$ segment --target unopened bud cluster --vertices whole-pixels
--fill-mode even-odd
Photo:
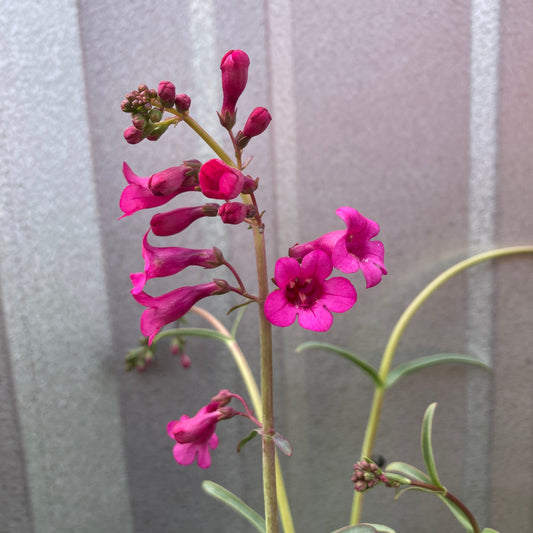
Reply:
[[[126,371],[130,371],[135,369],[139,372],[144,372],[152,362],[154,356],[153,349],[148,345],[146,337],[140,341],[140,346],[128,352],[125,358]]]
[[[359,492],[363,492],[373,487],[379,483],[386,483],[387,480],[381,469],[372,461],[364,459],[354,464],[354,472],[351,480],[354,484],[354,489]]]
[[[169,111],[174,115],[187,113],[190,105],[190,99],[186,94],[176,95],[175,87],[170,81],[163,81],[159,83],[157,91],[149,88],[146,84],[139,85],[137,90],[132,90],[121,103],[121,110],[132,115],[132,125],[125,130],[124,135],[127,142],[131,144],[136,144],[146,138],[152,141],[159,139],[165,132],[171,124],[179,120],[173,117],[162,122],[164,111]],[[176,108],[173,113],[171,108]]]

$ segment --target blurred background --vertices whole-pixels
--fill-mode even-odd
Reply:
[[[243,48],[251,58],[248,87],[238,102],[238,128],[255,106],[266,106],[274,117],[268,131],[250,143],[245,153],[255,156],[247,170],[262,182],[257,196],[266,213],[270,267],[292,245],[344,227],[334,209],[347,204],[380,223],[388,274],[378,287],[366,291],[361,273],[351,275],[360,296],[352,311],[336,317],[330,333],[318,334],[293,327],[275,330],[276,428],[291,441],[295,454],[282,462],[298,531],[326,532],[348,524],[353,488],[350,478],[359,453],[372,395],[371,382],[343,359],[316,351],[296,354],[293,348],[307,339],[336,343],[378,364],[390,331],[404,308],[431,279],[455,262],[484,249],[533,242],[533,126],[533,4],[527,0],[322,1],[314,0],[172,0],[155,2],[49,1],[2,2],[0,63],[4,100],[1,110],[0,281],[0,529],[1,533],[250,531],[247,523],[200,490],[203,478],[221,483],[262,513],[259,440],[234,453],[250,425],[235,419],[219,425],[220,444],[209,470],[175,464],[165,424],[185,413],[192,415],[223,387],[246,394],[225,346],[211,340],[190,339],[185,347],[193,365],[185,371],[163,342],[146,373],[124,372],[124,355],[138,343],[141,308],[131,297],[129,273],[142,270],[141,240],[154,210],[119,220],[118,200],[124,185],[122,162],[143,177],[191,158],[205,160],[214,156],[185,124],[167,132],[159,142],[128,146],[121,135],[130,122],[119,106],[125,94],[142,82],[152,87],[167,79],[192,98],[191,115],[228,147],[216,115],[222,100],[219,63],[226,50]],[[398,350],[396,363],[440,352],[472,353],[491,365],[491,371],[454,365],[432,368],[406,378],[388,392],[375,452],[422,467],[418,428],[428,403],[438,401],[433,438],[438,468],[445,485],[472,509],[482,524],[502,531],[527,531],[533,521],[533,353],[533,258],[522,256],[498,260],[453,279],[426,303],[409,326]],[[363,520],[388,524],[399,533],[453,532],[462,530],[438,498],[411,492],[395,502],[393,491],[380,487],[366,495]],[[196,247],[218,246],[246,279],[253,280],[254,268],[249,230],[199,221],[178,236],[152,243]],[[257,375],[258,354],[255,311],[250,305],[239,330],[239,340]],[[156,295],[181,285],[210,281],[212,271],[195,270],[149,283],[148,292]],[[229,326],[234,318],[224,313],[239,300],[229,295],[202,302]],[[175,200],[174,207],[192,202],[187,195]]]

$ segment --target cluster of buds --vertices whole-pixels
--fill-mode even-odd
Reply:
[[[185,94],[176,95],[175,87],[170,81],[163,81],[159,83],[157,91],[149,88],[146,84],[139,85],[137,90],[133,90],[127,94],[121,104],[121,110],[132,115],[132,125],[124,131],[124,137],[129,144],[136,144],[146,138],[152,141],[158,140],[167,130],[170,125],[179,121],[181,115],[188,112],[192,100]],[[165,110],[173,115],[170,119],[162,120]]]
[[[388,487],[397,487],[401,484],[393,479],[388,479],[386,474],[382,471],[376,463],[370,459],[365,457],[364,459],[354,464],[354,472],[351,480],[354,484],[354,490],[360,492],[364,492],[369,489],[380,483],[384,484]]]
[[[152,363],[154,355],[153,348],[149,346],[146,338],[144,338],[139,341],[140,346],[129,351],[125,358],[125,365],[127,372],[135,369],[139,372],[144,372],[151,363]]]

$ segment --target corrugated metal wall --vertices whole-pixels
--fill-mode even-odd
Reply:
[[[358,455],[372,395],[369,381],[341,360],[320,353],[294,354],[294,347],[304,340],[325,340],[350,348],[377,365],[389,332],[406,304],[440,271],[477,250],[533,241],[533,87],[533,6],[528,0],[416,1],[203,0],[120,3],[97,1],[21,2],[2,4],[0,69],[4,89],[0,141],[1,298],[0,419],[0,529],[1,533],[249,531],[240,519],[200,491],[202,478],[223,483],[259,511],[262,507],[258,447],[252,443],[238,455],[233,451],[248,425],[234,420],[219,426],[220,446],[208,471],[175,465],[165,427],[168,420],[195,411],[222,387],[245,393],[229,355],[215,341],[191,340],[187,348],[193,366],[186,372],[163,348],[146,374],[123,373],[123,356],[137,342],[140,308],[129,296],[129,273],[142,267],[140,241],[152,213],[139,213],[118,223],[123,159],[140,175],[148,175],[188,158],[211,158],[209,150],[184,126],[166,134],[160,142],[128,146],[121,137],[128,121],[119,107],[123,95],[143,81],[152,86],[167,78],[192,97],[191,114],[223,140],[215,112],[220,106],[219,58],[230,48],[243,48],[251,56],[249,86],[239,102],[241,121],[257,104],[270,108],[274,119],[268,131],[250,144],[250,172],[261,178],[260,201],[266,212],[270,265],[292,244],[341,227],[334,210],[349,204],[380,223],[389,274],[376,289],[361,290],[354,311],[338,317],[325,337],[293,327],[275,332],[277,428],[294,444],[294,456],[283,463],[298,531],[328,532],[347,523],[352,495],[351,466]],[[456,278],[427,302],[410,326],[399,348],[397,363],[436,352],[473,352],[493,365],[492,373],[455,366],[430,369],[407,378],[389,392],[376,450],[391,460],[405,460],[421,466],[418,431],[426,405],[439,401],[434,438],[439,469],[450,490],[463,497],[483,523],[502,531],[528,531],[533,520],[533,396],[532,391],[533,259],[504,259]],[[409,494],[396,503],[391,492],[378,489],[368,494],[363,518],[415,533],[461,531],[439,500],[423,494]],[[254,273],[249,232],[240,227],[215,227],[200,221],[179,237],[179,246],[219,246],[248,278]],[[255,316],[250,309],[241,328],[242,346],[257,371]],[[206,307],[223,317],[232,297],[207,300]],[[154,294],[175,287],[176,280],[158,280]],[[180,274],[179,284],[200,282],[197,272]]]

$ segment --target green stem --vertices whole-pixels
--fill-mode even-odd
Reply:
[[[439,275],[422,290],[408,306],[398,320],[388,340],[382,359],[379,374],[383,384],[385,384],[392,364],[396,349],[404,331],[413,316],[426,300],[441,286],[455,275],[469,268],[482,262],[500,257],[526,253],[533,253],[533,246],[517,246],[492,250],[478,254],[457,263]],[[377,386],[375,391],[360,457],[371,456],[376,436],[381,414],[384,399],[385,387]],[[363,499],[363,493],[355,492],[352,507],[350,523],[354,525],[360,522]]]

